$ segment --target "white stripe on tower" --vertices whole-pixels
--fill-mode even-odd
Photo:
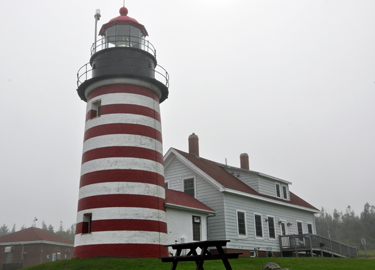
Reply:
[[[87,99],[86,120],[81,171],[81,178],[77,218],[77,230],[75,240],[75,257],[84,257],[105,256],[109,253],[127,257],[157,257],[167,240],[166,219],[164,204],[165,200],[163,155],[159,103],[159,98],[154,90],[141,86],[122,83],[102,85],[90,91]],[[96,107],[92,104],[99,101],[101,106],[101,116],[90,118],[91,112]],[[91,228],[87,223],[86,215],[91,216]]]

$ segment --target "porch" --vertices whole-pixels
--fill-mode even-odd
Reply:
[[[358,258],[358,251],[356,247],[349,246],[347,245],[319,235],[311,234],[301,234],[299,235],[287,235],[279,236],[280,251],[281,255],[286,257],[295,256],[309,256],[314,257],[314,253],[317,256],[328,257]]]

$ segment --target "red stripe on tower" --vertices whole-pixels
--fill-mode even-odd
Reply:
[[[127,8],[121,8],[119,16],[103,26],[100,32],[104,39],[94,44],[90,63],[91,67],[84,66],[78,73],[78,94],[87,104],[85,130],[83,148],[74,255],[81,258],[102,256],[121,257],[158,257],[168,255],[165,246],[167,238],[167,230],[165,206],[164,173],[161,122],[159,104],[168,97],[168,74],[157,71],[155,54],[151,46],[146,48],[145,36],[147,32],[143,26],[127,16]],[[155,74],[160,74],[166,80],[162,82],[155,78]],[[108,38],[114,33],[120,36]],[[79,81],[84,77],[86,81]]]

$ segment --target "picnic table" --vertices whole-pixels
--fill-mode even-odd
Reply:
[[[226,270],[232,270],[230,265],[228,259],[237,259],[241,253],[225,253],[222,246],[226,246],[227,242],[230,242],[230,240],[212,240],[210,241],[204,241],[184,243],[168,245],[165,245],[165,247],[172,247],[176,252],[175,256],[167,257],[158,257],[164,262],[172,262],[171,270],[175,270],[179,261],[195,261],[197,266],[196,270],[204,270],[203,266],[204,260],[222,260],[225,266]],[[211,248],[216,248],[218,254],[212,254],[208,249]],[[180,255],[184,248],[190,251],[185,255]],[[200,254],[196,253],[198,248],[202,249],[201,250]]]

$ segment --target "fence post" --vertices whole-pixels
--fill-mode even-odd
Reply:
[[[283,257],[282,246],[282,237],[283,236],[279,235],[279,239],[280,251],[280,256]]]
[[[310,234],[307,236],[309,237],[310,249],[311,257],[313,257],[312,242],[312,235]]]
[[[296,236],[295,235],[293,236],[294,238],[295,247],[296,257],[298,257],[297,248]]]
[[[325,257],[323,255],[323,248],[321,240],[321,236],[319,234],[319,243],[321,250],[321,257]]]
[[[349,258],[351,258],[351,256],[350,247],[348,245]]]

